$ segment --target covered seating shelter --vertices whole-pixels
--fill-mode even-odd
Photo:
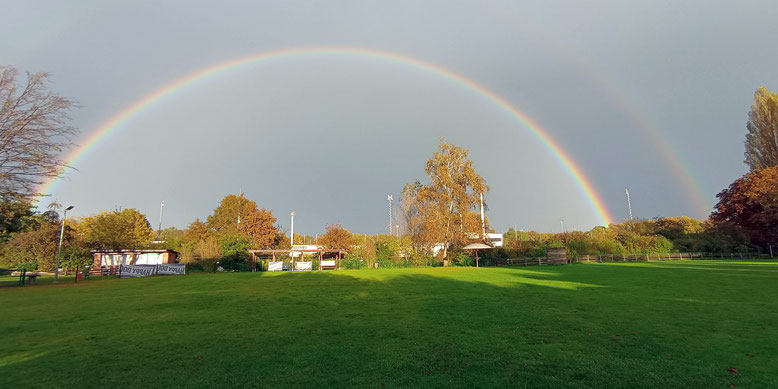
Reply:
[[[262,263],[260,270],[269,271],[283,270],[283,265],[284,259],[289,260],[289,270],[312,270],[312,263],[309,261],[301,261],[297,259],[299,255],[302,259],[306,256],[317,256],[319,263],[319,270],[326,268],[339,269],[341,260],[348,253],[344,250],[336,249],[269,249],[265,250],[247,250],[251,255],[255,269],[258,262]],[[267,261],[267,267],[263,264]]]

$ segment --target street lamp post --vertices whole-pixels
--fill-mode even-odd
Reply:
[[[57,252],[56,256],[55,271],[54,279],[55,283],[58,279],[58,276],[60,264],[60,256],[64,235],[64,230],[67,211],[72,209],[75,207],[71,205],[65,208],[64,211],[62,221],[61,230]]]

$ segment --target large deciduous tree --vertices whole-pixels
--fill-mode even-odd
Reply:
[[[198,218],[190,224],[184,232],[184,239],[191,242],[196,242],[203,241],[211,235],[213,231],[207,224],[203,222]]]
[[[73,101],[50,91],[48,87],[48,73],[28,73],[26,82],[20,84],[17,79],[19,72],[16,68],[9,66],[0,66],[0,198],[31,198],[38,194],[36,188],[47,178],[59,175],[67,163],[61,159],[62,152],[72,146],[72,139],[76,131],[69,123],[69,112],[76,106]]]
[[[221,236],[229,234],[246,236],[250,238],[253,247],[264,248],[271,246],[275,241],[278,231],[275,225],[276,220],[271,211],[258,208],[256,202],[247,199],[241,195],[227,195],[221,201],[219,205],[207,220],[207,225]]]
[[[155,235],[145,215],[134,209],[125,209],[121,211],[110,211],[83,218],[76,228],[86,244],[90,247],[104,249],[138,249],[147,247]]]
[[[752,170],[770,167],[778,165],[778,94],[771,92],[764,87],[760,87],[755,93],[747,124],[747,132],[745,143],[745,161]]]
[[[32,204],[25,200],[9,200],[7,201],[0,201],[0,243],[4,242],[10,239],[17,233],[28,231],[37,227],[34,208]]]
[[[326,248],[333,249],[350,250],[352,245],[354,245],[353,235],[339,224],[332,225],[327,225],[325,234],[319,237],[319,243]]]
[[[448,254],[448,248],[450,244],[462,244],[466,242],[469,235],[474,233],[480,236],[480,228],[473,228],[470,214],[478,207],[480,195],[489,189],[481,175],[477,173],[473,167],[473,162],[468,158],[469,150],[445,142],[441,139],[438,150],[434,153],[432,158],[426,162],[425,170],[431,182],[419,189],[418,196],[420,203],[419,213],[422,216],[425,240],[430,244],[443,243],[443,248],[442,252],[445,259]]]
[[[419,197],[419,193],[423,186],[418,180],[413,183],[405,185],[403,189],[400,204],[400,215],[402,223],[404,227],[405,233],[411,236],[413,242],[417,243],[420,242],[422,222],[420,213],[421,203]]]
[[[778,166],[756,170],[734,181],[728,188],[716,195],[719,199],[711,216],[713,222],[723,224],[732,224],[742,229],[749,237],[752,243],[763,246],[778,244]]]
[[[16,235],[3,247],[0,265],[16,268],[25,268],[29,270],[53,270],[60,233],[60,226],[54,223],[42,223],[36,230],[20,233]],[[67,227],[64,232],[63,247],[69,247],[75,244],[76,240],[70,227]]]

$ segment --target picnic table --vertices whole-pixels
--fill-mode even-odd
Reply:
[[[42,275],[41,274],[36,272],[32,272],[30,273],[26,273],[24,277],[26,277],[26,281],[25,283],[26,285],[30,285],[35,284],[35,282],[38,276]]]

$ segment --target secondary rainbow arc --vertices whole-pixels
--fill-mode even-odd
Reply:
[[[229,60],[196,71],[165,85],[136,101],[99,126],[86,140],[83,145],[73,150],[65,159],[68,166],[75,166],[91,148],[122,124],[144,109],[170,94],[197,81],[219,73],[245,65],[285,57],[320,55],[348,55],[375,58],[407,65],[430,72],[455,82],[473,91],[494,103],[516,119],[525,127],[532,132],[551,153],[563,167],[576,184],[589,203],[592,210],[604,225],[610,224],[614,219],[591,182],[584,174],[582,170],[573,160],[551,137],[543,128],[523,112],[498,95],[473,81],[452,71],[434,64],[403,55],[370,49],[347,47],[307,47],[269,51]],[[54,177],[43,183],[38,192],[48,195],[59,177]]]

